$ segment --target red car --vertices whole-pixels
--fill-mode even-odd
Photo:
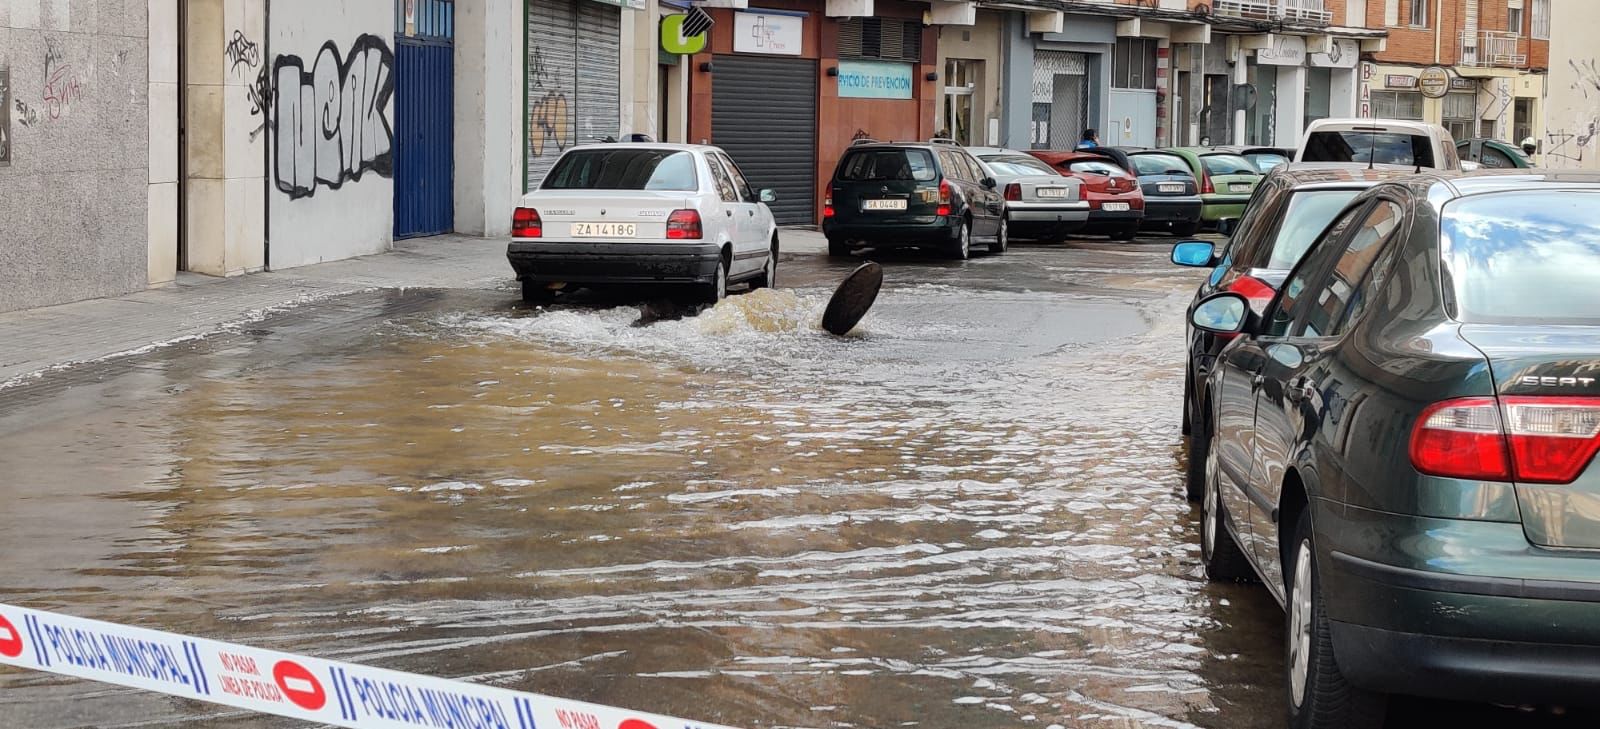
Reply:
[[[1145,200],[1136,177],[1119,165],[1112,157],[1091,151],[1059,151],[1033,150],[1030,154],[1068,176],[1082,180],[1082,196],[1090,205],[1090,214],[1083,230],[1089,233],[1109,235],[1113,240],[1132,240],[1139,230],[1144,214]]]

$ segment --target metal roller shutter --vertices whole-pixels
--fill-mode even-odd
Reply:
[[[778,223],[788,225],[815,225],[817,64],[813,60],[723,55],[715,56],[712,110],[712,142],[728,151],[755,188],[773,188],[778,194],[778,201],[770,206]]]
[[[527,104],[526,135],[526,188],[535,188],[567,147],[619,135],[620,117],[620,8],[588,0],[530,0],[527,6],[525,91]]]

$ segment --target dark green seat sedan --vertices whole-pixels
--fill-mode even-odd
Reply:
[[[1274,301],[1259,316],[1239,292],[1216,293],[1194,306],[1191,323],[1215,334],[1234,335],[1205,382],[1213,442],[1205,466],[1201,544],[1206,573],[1214,580],[1260,580],[1287,610],[1286,702],[1293,727],[1379,727],[1387,695],[1395,693],[1514,705],[1590,705],[1600,699],[1600,399],[1600,173],[1439,172],[1377,184],[1345,207],[1288,276]]]

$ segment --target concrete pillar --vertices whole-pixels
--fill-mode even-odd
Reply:
[[[506,94],[507,87],[515,88],[523,66],[516,50],[516,41],[523,28],[520,3],[509,0],[480,0],[455,5],[454,66],[455,103],[454,118],[454,218],[456,231],[470,235],[509,236],[511,212],[517,201],[515,193],[521,186],[521,126],[518,113],[522,94]]]
[[[1278,66],[1277,71],[1277,84],[1274,138],[1276,146],[1293,148],[1298,147],[1300,136],[1303,131],[1305,112],[1305,98],[1308,70],[1303,66]]]
[[[159,286],[174,282],[178,265],[179,195],[179,171],[178,46],[180,34],[178,19],[178,0],[147,0],[149,33],[149,130],[149,185],[147,197],[147,278],[150,286]]]
[[[264,0],[185,0],[184,57],[185,178],[183,182],[185,244],[188,270],[216,276],[230,276],[261,270],[265,265],[265,204],[264,111],[253,100],[254,88],[266,63]]]
[[[1003,73],[1001,85],[1001,147],[1027,150],[1031,145],[1033,62],[1033,40],[1026,28],[1024,15],[1014,12],[1004,14],[1004,26],[1002,35]]]
[[[1233,52],[1232,83],[1235,88],[1248,82],[1248,69],[1246,58],[1248,51],[1241,47]],[[1243,108],[1233,111],[1232,144],[1239,145],[1247,144],[1248,111]]]
[[[1334,69],[1331,75],[1329,116],[1335,118],[1353,118],[1357,116],[1359,108],[1359,65],[1354,69]]]

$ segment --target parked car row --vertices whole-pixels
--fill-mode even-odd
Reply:
[[[1261,582],[1285,610],[1286,705],[1291,727],[1381,727],[1388,695],[1401,694],[1526,706],[1592,705],[1600,684],[1600,425],[1600,174],[1517,169],[1463,173],[1457,146],[1442,129],[1416,122],[1362,121],[1311,129],[1299,159],[1266,175],[1225,245],[1186,240],[1173,248],[1174,263],[1211,269],[1189,309],[1189,350],[1184,391],[1184,430],[1190,441],[1187,495],[1201,503],[1200,543],[1205,572],[1213,580]]]

